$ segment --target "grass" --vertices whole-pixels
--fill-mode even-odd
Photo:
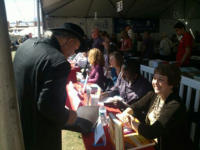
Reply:
[[[11,54],[12,60],[14,60],[14,58],[16,51],[12,51]]]
[[[80,133],[64,130],[62,130],[62,150],[85,150],[84,144],[82,139],[82,135]]]

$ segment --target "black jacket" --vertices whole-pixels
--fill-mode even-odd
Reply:
[[[162,109],[160,113],[160,117],[158,119],[154,124],[150,125],[149,121],[147,117],[148,113],[152,110],[154,102],[156,98],[156,94],[153,92],[149,92],[141,99],[137,102],[132,105],[132,108],[134,112],[134,116],[138,118],[141,122],[138,128],[138,133],[149,139],[159,138],[158,139],[158,146],[160,150],[193,150],[193,146],[191,141],[189,138],[187,124],[188,126],[187,119],[187,115],[185,107],[180,98],[177,94],[173,93],[172,94],[168,96]]]
[[[51,39],[46,39],[42,40],[32,39],[25,41],[18,49],[15,56],[14,63],[14,70],[16,83],[17,93],[19,104],[20,114],[24,139],[25,145],[25,150],[61,150],[61,131],[62,127],[66,124],[68,117],[68,111],[65,107],[66,95],[66,87],[67,77],[70,71],[70,64],[66,60],[64,56],[60,51],[60,47],[58,42],[55,37]]]

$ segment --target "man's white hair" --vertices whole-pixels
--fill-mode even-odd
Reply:
[[[47,29],[44,33],[44,38],[50,38],[52,35],[53,34],[52,31],[48,30]]]

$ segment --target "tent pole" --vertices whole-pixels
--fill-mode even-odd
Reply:
[[[6,15],[5,8],[4,0],[0,0],[0,17],[1,15],[0,24],[1,33],[0,36],[0,82],[1,80],[0,87],[0,150],[24,150],[24,146],[23,142],[21,126],[20,122],[19,113],[18,103],[16,97],[15,85],[13,72],[11,56],[11,52],[9,47],[10,45],[8,33],[8,28]]]
[[[184,0],[183,3],[183,11],[184,15],[183,13],[184,17],[183,15],[184,18],[184,22],[186,18],[186,1]]]
[[[40,25],[40,0],[37,0],[37,19],[38,25],[37,23],[38,27],[38,37],[41,38],[41,34]]]
[[[41,18],[42,22],[41,20],[42,24],[42,30],[43,28],[42,34],[44,37],[44,32],[46,29],[46,23],[45,14],[43,8],[43,4],[41,0],[40,4],[41,8]]]

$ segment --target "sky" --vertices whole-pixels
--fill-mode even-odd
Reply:
[[[18,20],[25,21],[33,21],[36,17],[36,0],[4,0],[6,8],[7,18],[8,21],[11,22],[20,21]]]

